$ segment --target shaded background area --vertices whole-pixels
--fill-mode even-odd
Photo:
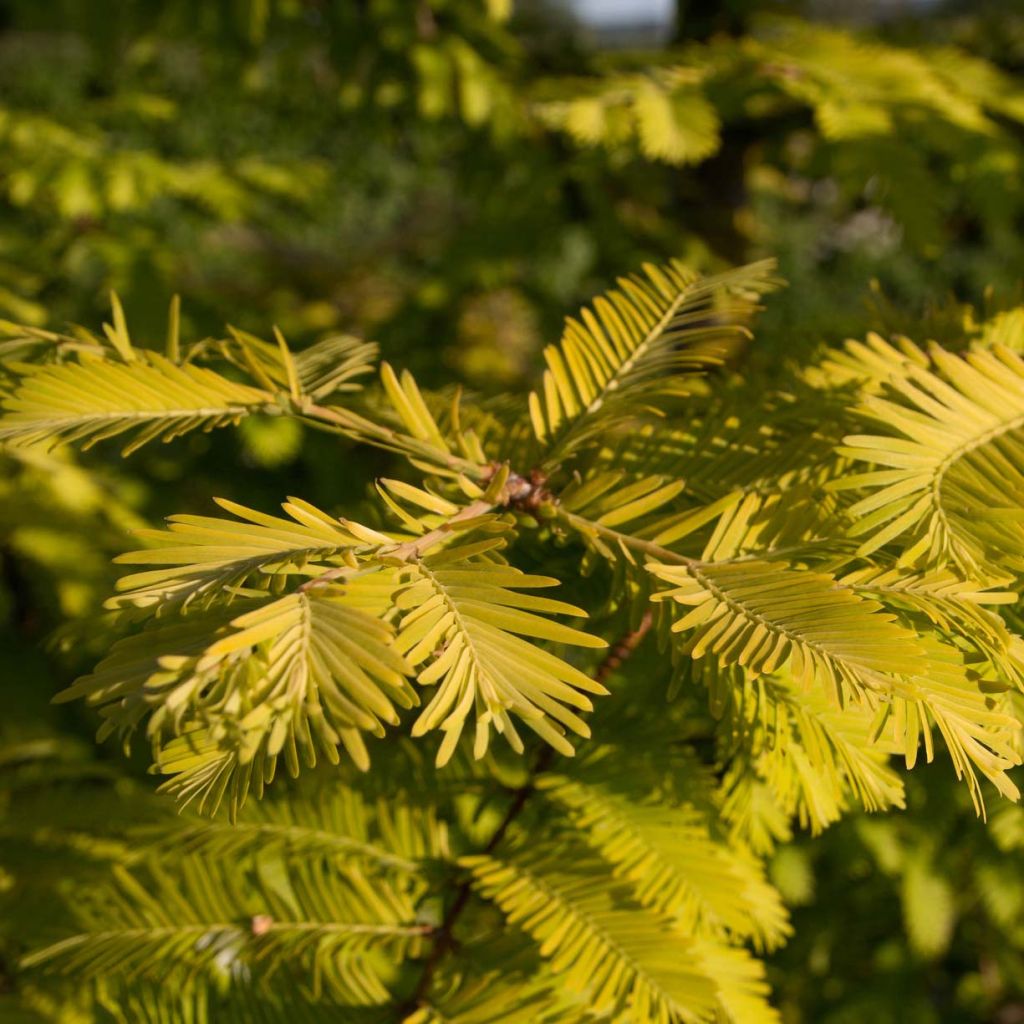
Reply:
[[[873,275],[913,312],[925,301],[1012,286],[1021,199],[1012,183],[1017,149],[987,153],[987,178],[954,115],[932,128],[918,116],[916,139],[891,131],[823,132],[820,114],[784,85],[802,69],[772,66],[735,43],[744,32],[769,41],[780,33],[765,14],[804,14],[834,25],[853,22],[910,47],[955,42],[1011,71],[1024,60],[1022,30],[1009,4],[874,3],[622,2],[526,0],[488,4],[234,0],[210,4],[125,2],[114,19],[96,4],[7,2],[0,10],[4,218],[0,232],[0,305],[8,317],[31,321],[97,320],[111,286],[123,293],[131,320],[146,332],[161,331],[168,294],[187,295],[186,319],[198,332],[221,331],[225,320],[264,333],[272,321],[300,339],[336,327],[383,338],[389,354],[442,381],[454,368],[478,386],[499,387],[522,378],[568,308],[638,261],[683,253],[709,263],[778,254],[800,300],[799,330],[810,339],[859,328],[865,283]],[[562,97],[599,77],[680,64],[696,69],[721,129],[715,144],[698,141],[672,165],[628,145],[588,147],[539,127],[530,101]],[[830,89],[878,90],[884,103],[920,104],[924,96],[900,96],[894,72],[875,74],[842,53],[832,60]],[[829,65],[820,38],[789,33],[781,49]],[[817,284],[831,290],[823,309],[806,308]]]
[[[459,382],[483,395],[526,386],[565,314],[640,262],[681,256],[706,269],[775,254],[791,287],[772,299],[750,359],[769,367],[874,328],[888,335],[911,329],[956,345],[986,316],[1019,300],[1024,254],[1024,12],[1012,2],[669,0],[503,0],[217,0],[125,0],[116,7],[80,0],[0,1],[0,316],[31,324],[99,323],[108,314],[110,288],[120,292],[135,335],[159,345],[172,293],[183,296],[183,329],[193,337],[221,332],[227,322],[266,337],[274,323],[299,345],[338,330],[379,340],[388,361],[412,368],[426,386]],[[942,771],[911,779],[913,814],[883,822],[856,817],[779,855],[775,879],[796,910],[797,939],[775,959],[773,982],[788,1019],[802,1021],[1024,1021],[1023,825],[1012,809],[986,834]],[[62,454],[0,455],[0,651],[3,655],[3,742],[48,742],[57,733],[88,743],[95,724],[84,709],[52,709],[48,701],[95,652],[87,625],[44,647],[65,617],[87,624],[113,582],[109,557],[131,544],[130,529],[173,511],[208,511],[213,493],[268,510],[294,492],[325,508],[355,513],[366,496],[350,483],[386,472],[382,458],[269,419],[246,422],[238,438],[200,435],[122,463],[110,447],[86,455],[90,475]]]

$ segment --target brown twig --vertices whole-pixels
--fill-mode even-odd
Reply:
[[[613,672],[617,671],[621,666],[635,651],[649,631],[653,621],[651,612],[648,608],[644,613],[637,629],[625,634],[610,650],[594,674],[594,680],[599,683],[604,684]]]
[[[443,957],[455,946],[454,927],[467,905],[472,894],[472,883],[467,880],[460,884],[455,897],[436,932],[436,939],[426,960],[416,988],[408,1001],[399,1008],[400,1020],[420,1006],[426,996],[437,967]],[[514,791],[513,799],[503,818],[483,849],[482,854],[491,854],[503,840],[513,822],[522,811],[533,788],[532,781]],[[537,759],[534,774],[541,770],[541,758]],[[541,754],[553,753],[553,748],[547,748]]]

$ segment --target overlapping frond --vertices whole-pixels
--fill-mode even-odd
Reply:
[[[954,355],[934,346],[929,349],[930,365],[905,364],[901,373],[890,378],[888,396],[866,396],[859,413],[884,429],[885,433],[850,435],[840,453],[878,468],[837,479],[833,486],[866,492],[849,511],[854,518],[851,535],[862,539],[860,553],[867,555],[896,540],[908,545],[900,558],[904,565],[940,568],[950,563],[969,574],[994,575],[1023,566],[1019,554],[1024,532],[1024,362],[1018,354],[1001,346]]]
[[[545,798],[553,802],[615,868],[617,875],[630,881],[640,903],[675,919],[687,933],[719,938],[729,935],[752,940],[761,948],[778,946],[789,932],[787,917],[778,894],[768,885],[756,860],[710,835],[704,812],[688,804],[673,805],[655,793],[639,797],[635,787],[617,789],[607,766],[593,779],[585,770],[581,779],[554,774],[542,776],[537,783]]]
[[[533,936],[553,970],[568,988],[588,995],[592,1008],[600,1014],[628,1010],[639,1020],[668,1024],[673,1020],[694,1021],[706,1020],[715,1012],[716,988],[699,964],[695,940],[675,929],[669,919],[630,903],[627,889],[616,890],[599,862],[587,861],[585,855],[568,858],[536,853],[504,859],[482,856],[465,859],[477,891],[500,906],[510,924],[521,926]]]
[[[1018,792],[1006,771],[1019,762],[1009,731],[1014,720],[994,706],[983,682],[972,673],[957,648],[931,635],[921,635],[899,623],[882,605],[828,575],[757,560],[742,560],[731,563],[698,563],[682,566],[650,565],[657,577],[680,586],[654,595],[654,600],[673,600],[693,609],[673,625],[675,631],[694,630],[684,649],[695,660],[712,654],[721,665],[737,665],[756,676],[786,669],[803,687],[823,690],[838,707],[851,700],[877,710],[876,735],[888,719],[894,740],[912,767],[922,742],[929,760],[933,757],[931,721],[942,733],[958,776],[966,777],[977,805],[982,806],[975,768],[1007,796]]]
[[[792,488],[793,484],[816,479],[832,456],[835,445],[841,437],[835,417],[839,403],[830,395],[827,407],[822,393],[810,393],[806,387],[791,386],[784,392],[765,391],[764,387],[732,386],[716,379],[711,395],[702,395],[687,405],[685,416],[673,416],[671,422],[646,424],[601,451],[601,462],[640,475],[660,474],[685,481],[688,492],[708,503],[738,488],[765,494]]]
[[[524,747],[510,715],[514,715],[563,754],[571,754],[573,749],[564,734],[567,729],[586,737],[590,731],[578,713],[593,707],[586,694],[605,694],[605,688],[571,665],[523,637],[590,648],[606,646],[604,641],[546,617],[550,615],[584,616],[583,610],[562,602],[519,591],[555,586],[558,580],[524,573],[503,564],[471,562],[472,547],[452,547],[415,564],[394,603],[402,614],[395,646],[413,665],[427,665],[419,671],[418,684],[439,687],[413,727],[414,736],[438,727],[446,734],[437,756],[439,765],[449,760],[471,711],[476,713],[474,752],[478,758],[487,750],[491,728],[502,734],[517,752]]]
[[[178,365],[157,352],[137,351],[133,359],[125,362],[87,357],[60,364],[27,367],[16,388],[1,401],[4,414],[0,421],[0,440],[18,444],[82,442],[87,446],[121,434],[133,434],[124,450],[126,454],[155,439],[169,440],[195,429],[207,430],[239,422],[242,417],[274,407],[274,394],[231,380],[210,369],[189,364]]]
[[[976,346],[985,348],[999,345],[1018,352],[1024,351],[1024,306],[1018,305],[991,316],[979,325],[979,335],[974,343]]]
[[[223,499],[215,499],[222,508],[235,515],[235,519],[182,515],[169,517],[167,530],[138,530],[135,535],[152,546],[118,556],[115,561],[122,564],[161,566],[129,574],[118,581],[118,595],[107,603],[110,608],[142,607],[164,614],[170,609],[185,611],[191,606],[204,607],[219,599],[229,599],[247,585],[272,586],[276,574],[313,575],[339,565],[357,566],[351,550],[368,542],[365,530],[357,537],[341,521],[294,497],[282,505],[289,518],[270,516]]]
[[[732,765],[725,784],[727,815],[737,821],[736,833],[762,853],[764,849],[763,837],[756,835],[757,820],[744,821],[739,804],[756,798],[751,785],[762,784],[771,794],[772,806],[816,833],[835,822],[853,801],[870,812],[904,806],[903,783],[889,763],[898,746],[873,741],[874,711],[865,704],[851,703],[840,709],[821,689],[804,687],[785,671],[757,676],[736,664],[723,666],[708,658],[694,666],[696,679],[708,688],[711,712],[723,724],[719,739],[723,760]]]
[[[922,670],[912,678],[898,680],[893,699],[879,705],[875,726],[878,736],[888,727],[894,743],[902,747],[907,768],[913,768],[922,744],[928,761],[932,760],[935,748],[931,730],[933,724],[940,732],[958,778],[965,779],[978,813],[984,813],[984,800],[976,772],[991,782],[1002,795],[1014,800],[1019,798],[1019,789],[1008,772],[1022,762],[1017,737],[1020,730],[1019,719],[994,698],[992,691],[1002,690],[1006,684],[989,685],[964,665],[962,652],[933,636],[924,636],[926,661]]]
[[[646,265],[643,274],[619,279],[617,288],[598,298],[575,319],[569,318],[560,345],[545,349],[547,366],[540,391],[530,393],[530,411],[536,435],[545,449],[545,462],[555,465],[610,428],[657,408],[659,401],[686,393],[685,375],[719,364],[737,342],[745,336],[759,296],[773,285],[774,262],[768,261],[723,274],[703,278],[677,261],[662,267]]]
[[[895,607],[923,617],[949,641],[974,648],[985,659],[999,680],[1021,687],[1024,683],[1024,648],[1019,637],[1012,633],[995,609],[1018,602],[1017,592],[1000,588],[1007,583],[985,583],[960,577],[946,568],[917,573],[895,568],[855,569],[840,581],[860,593],[871,595]]]
[[[407,708],[417,703],[417,695],[405,678],[410,669],[393,648],[390,625],[350,604],[347,588],[326,586],[286,596],[234,618],[228,631],[207,647],[188,677],[167,689],[168,716],[182,722],[175,710],[188,703],[190,695],[201,693],[204,717],[214,718],[239,697],[229,693],[214,697],[208,686],[215,680],[238,679],[252,710],[238,722],[243,735],[251,729],[268,740],[267,756],[276,756],[289,733],[315,734],[330,748],[342,741],[358,761],[365,763],[365,752],[352,730],[359,729],[382,735],[383,723],[398,724],[395,704]],[[159,728],[162,716],[154,715],[153,728]],[[255,737],[242,744],[251,750]],[[157,688],[150,682],[150,694]]]
[[[331,336],[293,354],[280,335],[274,344],[237,329],[231,329],[231,337],[220,343],[219,350],[232,362],[272,391],[294,391],[306,399],[318,402],[331,395],[359,390],[357,379],[373,372],[379,349],[377,345],[348,335]]]
[[[133,840],[144,850],[156,850],[163,858],[186,855],[232,860],[242,856],[272,853],[287,858],[307,859],[325,856],[402,872],[416,872],[422,860],[444,860],[450,856],[448,827],[434,805],[423,796],[390,787],[387,795],[372,796],[339,780],[321,780],[314,788],[278,799],[247,803],[234,822],[202,819],[146,827],[133,832]]]
[[[529,592],[558,584],[554,578],[525,574],[505,564],[495,552],[506,543],[509,524],[489,512],[508,474],[498,473],[478,500],[464,507],[400,481],[383,481],[379,493],[413,536],[403,541],[347,520],[335,520],[298,499],[284,504],[289,520],[221,502],[237,519],[175,516],[168,530],[144,533],[157,547],[123,556],[122,561],[159,566],[127,576],[111,606],[157,613],[155,624],[117,645],[96,671],[75,683],[61,698],[84,697],[101,708],[107,732],[117,729],[127,737],[147,716],[160,770],[177,776],[168,786],[182,798],[214,809],[228,790],[235,810],[252,787],[259,793],[283,756],[292,775],[321,754],[336,763],[341,745],[363,769],[370,763],[362,733],[383,735],[385,725],[398,724],[398,709],[419,704],[418,690],[406,679],[419,667],[418,684],[438,688],[412,729],[415,737],[439,727],[445,735],[437,758],[444,764],[451,756],[471,711],[476,723],[474,750],[478,759],[486,753],[491,728],[505,735],[516,751],[524,748],[510,716],[514,715],[562,752],[571,753],[565,730],[586,736],[588,729],[578,712],[591,710],[588,694],[604,693],[604,688],[537,642],[601,648],[606,642],[555,621],[551,616],[584,617],[583,609]],[[230,603],[242,606],[232,618]],[[173,622],[170,613],[189,613]]]
[[[889,693],[893,674],[914,674],[922,669],[923,653],[913,632],[897,623],[894,616],[883,611],[881,605],[837,584],[833,576],[752,558],[731,563],[695,563],[679,566],[650,563],[649,570],[674,588],[655,595],[654,600],[671,600],[691,610],[673,624],[674,632],[693,631],[684,651],[696,660],[711,654],[722,664],[738,664],[756,674],[769,673],[788,664],[795,677],[809,686],[820,686],[841,703],[844,697],[859,697],[870,691]]]
[[[541,849],[517,850],[506,857],[476,856],[463,859],[472,872],[474,889],[501,908],[510,924],[517,925],[533,937],[551,970],[569,991],[584,994],[589,1008],[595,1013],[665,1024],[726,1019],[761,1024],[779,1021],[777,1012],[767,1003],[763,967],[744,950],[692,935],[670,917],[640,906],[627,887],[609,876],[607,867],[582,850],[570,858]]]
[[[380,442],[392,433],[351,411],[335,406],[328,409],[315,404],[324,399],[360,389],[359,378],[373,371],[378,347],[347,335],[329,337],[296,354],[276,328],[274,345],[241,331],[232,330],[230,339],[181,344],[178,300],[172,302],[165,355],[133,344],[119,300],[113,295],[113,324],[104,324],[104,339],[80,327],[68,336],[33,328],[15,329],[15,344],[40,343],[50,358],[32,363],[5,362],[16,378],[1,402],[0,441],[22,444],[80,442],[87,448],[98,441],[124,434],[134,435],[124,448],[124,455],[157,438],[169,441],[189,431],[235,424],[253,413],[307,415],[312,410],[349,436]],[[234,372],[225,363],[240,370],[247,382],[236,381]],[[221,370],[203,364],[212,358],[220,362]]]
[[[401,1024],[596,1024],[597,1019],[580,996],[560,986],[557,979],[521,936],[507,933],[490,945],[484,956],[465,957],[441,972],[433,980],[426,1004],[402,1020]]]
[[[701,561],[706,564],[754,559],[779,560],[781,564],[820,565],[826,569],[830,561],[843,565],[853,548],[840,537],[836,541],[828,534],[839,507],[834,498],[822,492],[821,483],[828,471],[816,474],[812,471],[804,474],[786,474],[764,489],[752,488],[746,493],[734,492],[706,506],[706,518],[713,524],[703,548]]]
[[[158,745],[158,763],[166,772],[183,773],[175,782],[181,797],[215,805],[232,782],[232,805],[240,804],[251,784],[259,791],[272,776],[277,759],[282,755],[295,775],[301,760],[313,765],[319,752],[336,764],[340,745],[364,768],[369,764],[362,732],[382,735],[386,724],[398,724],[397,707],[409,708],[419,701],[406,676],[411,670],[393,646],[392,626],[360,609],[358,597],[351,599],[343,586],[325,586],[265,602],[229,620],[192,619],[153,628],[119,643],[98,667],[62,694],[62,700],[81,696],[104,709],[107,730],[129,732],[149,713],[148,731]],[[182,738],[164,748],[161,740],[174,735]]]
[[[186,858],[171,875],[152,862],[129,871],[115,866],[108,883],[82,894],[76,905],[81,931],[29,954],[24,967],[75,976],[158,980],[167,985],[170,976],[182,985],[196,978],[247,988],[253,977],[270,980],[287,964],[289,974],[299,968],[313,992],[354,1006],[384,1003],[390,995],[382,980],[389,959],[415,954],[429,928],[416,922],[411,890],[400,888],[381,876],[370,877],[352,865],[343,866],[320,859],[292,863],[276,883],[250,866],[238,871],[229,863]]]

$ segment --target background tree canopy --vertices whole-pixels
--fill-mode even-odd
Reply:
[[[1,0],[0,14],[0,643],[5,665],[0,723],[0,1019],[15,1021],[585,1021],[1000,1022],[1024,1020],[1024,815],[1016,803],[1024,649],[1018,636],[1024,438],[1024,16],[1010,3],[680,2],[661,26],[585,27],[565,4],[535,0],[127,0],[119,4]],[[305,768],[316,744],[332,765]]]

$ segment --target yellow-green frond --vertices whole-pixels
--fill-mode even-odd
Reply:
[[[671,600],[690,610],[672,626],[675,632],[693,631],[684,651],[696,660],[711,654],[722,664],[738,664],[755,674],[771,673],[786,665],[804,685],[822,687],[840,703],[844,698],[861,696],[868,691],[891,693],[893,674],[913,674],[921,669],[924,655],[913,631],[898,625],[894,615],[884,612],[879,603],[862,597],[827,574],[791,567],[781,563],[752,559],[726,563],[696,563],[679,566],[651,563],[647,569],[674,588],[654,595],[654,600]]]
[[[955,355],[932,345],[928,369],[911,363],[889,381],[889,397],[867,396],[859,412],[884,429],[884,433],[850,435],[840,453],[878,468],[841,478],[832,486],[863,492],[863,496],[848,510],[854,521],[849,533],[862,539],[860,553],[867,555],[895,541],[903,544],[902,563],[940,568],[949,562],[966,572],[994,575],[1024,565],[1019,555],[1024,534],[1024,364],[1019,354],[1001,346]]]
[[[651,1024],[670,1024],[674,1021],[695,1022],[711,1019],[716,1007],[716,985],[703,968],[696,941],[674,926],[670,919],[630,903],[627,892],[616,887],[598,861],[589,860],[583,851],[571,857],[536,852],[503,859],[489,856],[466,857],[463,862],[472,872],[474,889],[501,908],[510,924],[522,927],[535,939],[552,970],[569,989],[587,994],[593,1011],[614,1015],[617,1011]]]
[[[131,363],[85,357],[76,362],[28,367],[13,391],[2,400],[3,415],[0,419],[0,441],[19,444],[83,443],[86,447],[105,439],[124,434],[134,435],[124,448],[126,454],[155,439],[170,440],[196,428],[206,430],[237,423],[245,416],[268,409],[276,402],[273,394],[229,379],[210,369],[189,364],[177,365],[158,353],[139,350]]]
[[[915,572],[897,568],[881,568],[857,569],[842,577],[841,582],[857,591],[887,603],[890,607],[906,611],[940,631],[947,641],[971,647],[981,655],[998,681],[1024,687],[1024,641],[1010,630],[995,609],[1018,603],[1016,591],[1001,589],[1008,581],[989,583],[963,578],[947,569]]]
[[[269,980],[282,971],[301,970],[310,989],[328,1000],[359,1006],[385,1003],[390,995],[380,975],[386,975],[388,958],[416,953],[428,928],[416,922],[411,892],[377,876],[321,859],[293,863],[276,884],[249,866],[193,858],[182,861],[172,873],[152,863],[130,870],[114,867],[109,882],[83,894],[75,908],[81,931],[28,955],[25,968],[87,980],[100,974],[129,981],[145,979],[185,983],[194,978],[247,988],[253,975]]]
[[[584,776],[582,780],[552,773],[537,780],[541,793],[558,807],[615,869],[618,876],[629,881],[639,902],[673,918],[688,933],[719,938],[730,935],[754,941],[760,947],[774,948],[782,943],[791,930],[780,898],[767,882],[757,860],[712,837],[702,813],[692,806],[667,804],[652,793],[645,798],[633,792],[616,792],[614,785]]]
[[[319,753],[335,764],[342,745],[360,767],[369,765],[363,732],[382,735],[385,726],[399,723],[396,707],[408,708],[418,703],[418,696],[405,677],[411,670],[394,646],[392,626],[361,609],[359,597],[351,601],[344,587],[327,586],[266,602],[224,624],[198,619],[149,629],[118,644],[91,675],[83,677],[61,695],[62,699],[81,697],[103,708],[107,731],[130,732],[148,715],[148,731],[157,746],[157,765],[164,773],[177,775],[172,787],[185,802],[195,799],[203,809],[215,810],[230,783],[232,808],[240,807],[250,786],[259,794],[281,756],[294,776],[303,762],[312,767]]]
[[[746,326],[755,311],[758,297],[773,285],[774,262],[767,261],[724,274],[704,278],[677,261],[662,267],[646,265],[643,274],[619,279],[617,288],[598,298],[576,318],[568,319],[561,343],[545,350],[546,369],[540,390],[532,393],[528,402],[536,436],[545,448],[545,461],[554,464],[613,426],[651,411],[661,399],[686,393],[686,375],[720,364],[734,344],[748,334]]]
[[[238,517],[234,519],[184,515],[170,516],[167,530],[139,530],[135,535],[152,547],[119,555],[115,560],[121,564],[155,566],[120,578],[117,596],[108,601],[108,608],[152,608],[158,614],[172,607],[185,611],[193,604],[198,608],[222,598],[228,600],[247,584],[263,590],[288,574],[312,578],[331,567],[357,567],[351,549],[367,545],[366,535],[356,536],[338,520],[296,497],[281,505],[289,518],[270,516],[223,499],[215,499],[222,508]]]
[[[533,643],[530,639],[590,648],[607,646],[604,641],[550,619],[549,615],[583,616],[581,608],[521,591],[557,585],[555,579],[525,574],[507,565],[469,560],[471,549],[454,547],[409,566],[407,581],[394,602],[402,615],[395,644],[412,665],[422,665],[417,679],[421,686],[437,686],[437,691],[413,726],[413,736],[439,727],[445,734],[438,755],[438,763],[447,762],[472,711],[475,717],[474,753],[480,758],[488,748],[491,728],[502,734],[515,750],[523,749],[512,715],[566,755],[574,750],[565,736],[566,729],[586,737],[590,730],[578,713],[593,707],[586,694],[605,694],[605,688],[565,661]]]
[[[132,840],[146,854],[157,853],[167,862],[184,855],[231,860],[271,852],[284,857],[305,859],[329,857],[398,872],[415,873],[424,861],[450,858],[449,829],[432,802],[421,793],[402,790],[392,780],[385,793],[377,796],[337,779],[318,778],[315,785],[279,798],[248,802],[233,822],[217,819],[174,820],[170,823],[144,827],[133,831]]]
[[[904,807],[903,782],[890,763],[891,755],[903,747],[875,739],[875,712],[866,704],[850,703],[840,709],[820,688],[804,686],[785,671],[756,676],[737,665],[722,666],[705,658],[695,675],[708,688],[712,713],[722,724],[722,757],[738,767],[725,785],[734,811],[737,799],[756,800],[749,783],[757,781],[772,793],[768,815],[776,808],[815,834],[835,822],[854,802],[870,812]],[[759,851],[764,849],[763,839],[751,832],[760,826],[755,815],[749,822],[739,821],[737,833]]]
[[[379,346],[348,335],[331,336],[293,354],[279,333],[277,343],[267,342],[246,332],[231,328],[231,337],[220,343],[220,351],[232,362],[272,391],[296,391],[295,397],[318,401],[334,394],[359,390],[358,378],[373,372]]]

